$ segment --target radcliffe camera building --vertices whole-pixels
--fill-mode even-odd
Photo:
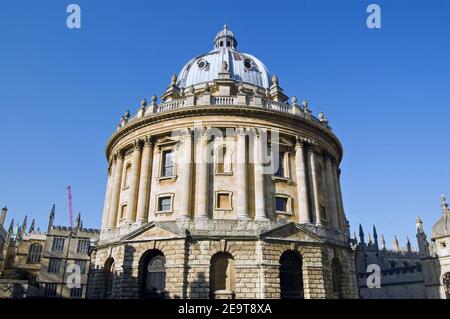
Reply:
[[[215,37],[213,50],[190,60],[173,79],[159,101],[154,95],[148,105],[144,99],[136,115],[126,112],[107,144],[108,178],[100,239],[91,256],[92,263],[88,287],[88,298],[126,298],[149,297],[182,298],[358,298],[354,255],[349,242],[348,224],[344,212],[339,178],[342,147],[323,113],[313,117],[306,100],[299,104],[296,97],[288,98],[276,78],[257,57],[237,51],[237,40],[226,26]]]

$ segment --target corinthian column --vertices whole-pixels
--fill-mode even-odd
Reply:
[[[108,227],[109,211],[110,204],[111,200],[111,196],[113,183],[113,179],[114,169],[115,167],[113,159],[110,159],[110,164],[108,168],[108,177],[106,191],[105,198],[102,221],[102,227],[101,225],[102,230],[106,229]]]
[[[338,219],[338,215],[336,199],[336,195],[334,182],[333,175],[332,164],[331,166],[332,156],[326,152],[325,157],[325,162],[326,178],[327,188],[328,210],[331,221],[331,226],[335,228],[339,228]]]
[[[200,137],[197,144],[197,155],[199,172],[198,175],[198,181],[196,181],[197,187],[197,218],[208,218],[208,200],[209,194],[208,178],[209,180],[208,171],[209,162],[208,153],[208,133],[206,128],[202,128],[200,132]]]
[[[299,223],[310,223],[309,211],[308,198],[307,184],[306,167],[304,159],[304,144],[301,140],[298,139],[295,148],[296,177],[297,187],[299,215]]]
[[[135,222],[135,215],[137,203],[137,195],[139,183],[139,177],[141,157],[141,141],[137,140],[133,142],[134,149],[133,152],[133,156],[131,165],[132,171],[131,170],[130,187],[128,197],[128,199],[125,223],[129,224]]]
[[[312,145],[308,145],[307,154],[308,152],[308,157],[310,164],[310,168],[312,184],[312,197],[314,205],[314,209],[315,219],[316,225],[322,225],[321,221],[320,212],[319,196],[318,183],[316,165],[316,157],[314,151],[314,146]]]
[[[345,223],[345,217],[343,203],[342,194],[340,185],[339,170],[336,163],[332,163],[333,171],[333,176],[336,194],[337,203],[338,217],[338,222],[340,226],[341,229],[344,230],[346,226]]]
[[[236,158],[237,162],[236,166],[237,182],[237,186],[238,190],[237,195],[237,218],[240,219],[245,220],[249,219],[248,210],[247,195],[247,173],[246,150],[246,137],[244,128],[239,128],[236,130],[237,136],[237,154]]]
[[[182,143],[181,148],[181,153],[177,156],[181,161],[178,166],[180,173],[181,190],[180,209],[180,214],[179,219],[190,219],[190,204],[192,181],[191,183],[192,172],[191,174],[192,160],[192,138],[190,129],[187,129],[181,139]]]
[[[267,219],[266,214],[264,178],[264,173],[262,159],[263,158],[262,153],[263,149],[262,140],[260,134],[262,132],[256,132],[254,139],[254,174],[255,176],[254,180],[255,198],[255,219],[259,220],[263,220]]]
[[[121,150],[114,155],[116,159],[114,174],[114,179],[112,195],[111,202],[111,206],[109,210],[108,227],[111,228],[115,227],[117,222],[118,211],[119,205],[120,189],[122,177],[122,173],[124,160],[124,152]]]
[[[153,156],[153,144],[151,136],[147,136],[144,140],[144,145],[142,153],[142,159],[140,175],[139,184],[139,189],[137,211],[137,222],[140,223],[147,221],[148,217],[148,207],[150,188],[152,160]]]

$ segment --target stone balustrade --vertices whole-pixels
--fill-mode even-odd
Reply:
[[[118,128],[118,130],[128,124],[144,116],[148,116],[157,113],[170,112],[185,108],[208,105],[236,106],[245,107],[257,107],[272,110],[283,113],[289,113],[314,122],[330,130],[332,129],[328,124],[328,120],[322,120],[312,115],[310,110],[297,105],[292,105],[287,103],[279,102],[257,96],[209,96],[209,104],[199,103],[200,98],[204,100],[204,96],[200,96],[196,98],[181,97],[181,98],[163,102],[159,104],[155,102],[146,107],[144,111],[140,110],[134,118],[124,118],[123,116]]]

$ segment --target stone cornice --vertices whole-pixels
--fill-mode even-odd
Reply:
[[[215,105],[213,106],[199,106],[187,107],[171,111],[156,113],[132,120],[126,125],[114,133],[108,141],[106,148],[106,154],[107,158],[118,141],[130,133],[148,125],[170,120],[189,117],[209,115],[231,115],[253,117],[263,119],[280,119],[285,121],[289,121],[295,125],[301,126],[314,132],[320,136],[325,136],[328,141],[334,144],[335,149],[339,152],[335,155],[339,162],[342,158],[343,151],[342,146],[339,140],[333,133],[317,123],[294,114],[258,107],[244,106],[237,106]]]

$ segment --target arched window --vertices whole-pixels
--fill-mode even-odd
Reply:
[[[141,293],[142,297],[147,298],[160,298],[164,297],[165,291],[165,279],[166,275],[165,264],[165,258],[161,251],[157,250],[152,250],[144,254],[142,263],[141,268],[142,266],[141,273],[142,273],[141,284],[142,289]]]
[[[331,265],[332,269],[332,270],[333,292],[337,298],[344,298],[344,293],[343,289],[344,287],[343,282],[344,282],[342,265],[341,264],[338,258],[333,258]]]
[[[104,265],[103,274],[103,280],[104,292],[103,297],[106,298],[111,298],[112,294],[113,283],[114,277],[114,270],[113,272],[114,266],[114,259],[110,256],[106,261]]]
[[[235,294],[234,292],[235,288],[235,271],[234,260],[230,253],[219,252],[211,258],[210,271],[210,290],[211,298],[218,299],[233,299]]]
[[[304,298],[303,286],[302,263],[302,259],[300,254],[291,250],[288,250],[283,253],[280,258],[280,296],[283,300],[284,298],[299,299]]]
[[[41,245],[37,243],[33,243],[35,244],[31,244],[29,248],[27,260],[27,263],[31,264],[40,263],[41,259],[42,251],[42,245]]]
[[[227,146],[223,145],[220,145],[216,150],[216,154],[215,169],[217,174],[231,173],[232,171],[232,154],[231,150],[229,150]]]

